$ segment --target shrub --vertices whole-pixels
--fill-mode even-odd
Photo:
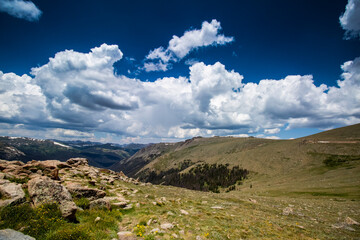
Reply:
[[[82,197],[84,198],[74,199],[74,201],[77,206],[82,208],[83,209],[89,209],[90,201],[86,198]]]

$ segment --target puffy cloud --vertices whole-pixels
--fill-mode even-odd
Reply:
[[[335,126],[358,123],[360,119],[360,57],[342,64],[343,73],[336,86],[315,85],[311,75],[302,76],[298,75],[288,76],[280,80],[265,79],[257,83],[243,83],[243,76],[233,70],[229,70],[222,64],[218,62],[212,65],[207,65],[201,62],[189,66],[189,77],[172,77],[160,78],[153,82],[147,82],[116,75],[112,65],[123,57],[117,46],[104,44],[86,53],[81,53],[71,50],[59,52],[45,65],[32,69],[33,78],[27,75],[19,76],[13,73],[0,73],[0,123],[21,124],[21,129],[43,129],[44,136],[50,136],[68,138],[94,138],[94,133],[113,134],[120,136],[126,141],[139,139],[153,141],[182,139],[200,135],[204,136],[223,135],[247,136],[243,134],[254,134],[263,133],[273,138],[285,125],[288,129],[302,127],[330,128]]]
[[[169,42],[168,48],[160,47],[150,51],[148,55],[146,56],[146,60],[159,60],[159,62],[155,64],[153,63],[145,63],[144,67],[146,71],[164,71],[168,70],[167,66],[169,62],[175,62],[182,59],[191,52],[191,51],[200,47],[222,45],[224,45],[233,41],[234,41],[234,37],[227,37],[219,33],[221,30],[221,25],[217,20],[213,19],[210,23],[206,21],[203,22],[201,29],[197,29],[186,31],[183,36],[179,37],[175,35],[173,37]]]
[[[280,132],[280,128],[273,128],[271,129],[264,129],[264,133],[267,134],[276,134]]]
[[[169,42],[168,50],[172,53],[179,59],[183,58],[191,51],[196,48],[204,46],[217,45],[223,45],[227,43],[231,42],[235,39],[232,37],[226,37],[222,34],[218,34],[221,29],[220,22],[214,19],[210,23],[205,20],[202,24],[202,28],[199,30],[194,30],[186,31],[183,36],[179,37],[178,38],[175,34]]]
[[[15,17],[23,19],[30,21],[37,21],[40,17],[42,13],[34,3],[30,1],[16,0],[0,0],[0,11],[5,12]]]
[[[164,63],[160,61],[156,63],[150,62],[144,63],[144,67],[143,68],[146,72],[159,71],[164,71],[164,72],[170,69],[171,69],[171,64],[167,63]]]
[[[45,103],[46,99],[43,95],[39,86],[35,84],[34,80],[29,76],[25,74],[23,76],[19,76],[13,73],[4,73],[0,71],[0,117],[1,121],[6,122],[20,123],[33,122],[41,122],[45,118],[47,118],[45,112]]]
[[[348,39],[352,37],[360,36],[360,0],[349,0],[346,6],[346,9],[343,15],[340,16],[340,23],[343,29],[346,30],[346,38]]]

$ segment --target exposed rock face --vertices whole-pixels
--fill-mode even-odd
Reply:
[[[1,179],[0,182],[0,192],[3,197],[7,198],[8,199],[0,200],[0,207],[3,207],[9,205],[14,205],[25,201],[25,194],[23,190],[22,189],[21,184],[18,184],[10,182],[9,180]]]
[[[0,230],[0,240],[36,240],[36,239],[27,235],[24,235],[23,233],[16,231],[12,229],[3,229],[5,230]]]
[[[75,215],[77,208],[76,204],[74,203],[70,194],[68,190],[63,186],[47,177],[39,177],[33,179],[28,182],[28,188],[30,196],[35,206],[40,205],[44,203],[52,203],[54,202],[58,203],[63,217],[71,220],[75,220]]]
[[[105,191],[92,188],[80,187],[68,187],[68,191],[75,197],[80,198],[85,197],[83,198],[87,198],[90,200],[94,200],[105,197],[106,196],[106,192]]]

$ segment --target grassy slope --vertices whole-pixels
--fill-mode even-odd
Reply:
[[[291,194],[295,192],[302,192],[302,194],[311,194],[318,192],[325,194],[343,194],[353,197],[360,198],[360,161],[351,161],[336,167],[328,167],[322,162],[330,155],[341,155],[360,156],[360,143],[344,143],[340,141],[353,141],[360,138],[360,124],[341,128],[294,140],[271,140],[252,138],[224,138],[220,137],[210,138],[197,138],[177,146],[175,150],[165,153],[148,164],[143,169],[154,169],[160,171],[175,167],[184,160],[189,159],[194,162],[201,161],[209,163],[228,163],[232,165],[238,165],[251,171],[251,176],[243,186],[243,191],[259,191],[263,194]],[[338,141],[334,143],[318,143],[318,141],[329,141],[327,140]],[[249,189],[250,183],[255,188]]]

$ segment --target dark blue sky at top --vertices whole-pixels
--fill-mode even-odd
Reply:
[[[333,86],[340,77],[341,72],[340,65],[359,56],[360,46],[358,40],[343,40],[344,32],[339,23],[339,17],[345,10],[346,0],[297,0],[293,1],[273,0],[252,1],[248,0],[226,1],[107,1],[34,0],[35,5],[44,13],[38,22],[30,22],[13,17],[5,13],[0,13],[0,71],[20,74],[29,74],[31,68],[45,64],[58,52],[67,49],[73,49],[80,52],[89,52],[91,48],[105,44],[117,44],[124,54],[124,58],[115,64],[116,71],[120,74],[152,81],[159,77],[172,76],[188,76],[190,67],[183,63],[188,59],[194,58],[207,64],[212,64],[219,60],[229,70],[233,69],[244,76],[244,82],[257,82],[262,79],[279,79],[292,74],[313,74],[316,86],[324,83]],[[192,52],[178,63],[174,63],[171,71],[147,73],[142,71],[139,75],[128,74],[127,69],[133,71],[142,64],[143,59],[152,49],[162,46],[166,48],[173,35],[182,36],[185,30],[200,29],[203,21],[209,21],[216,19],[221,22],[222,32],[225,36],[234,36],[235,42],[222,46],[201,48]],[[134,63],[125,58],[135,58]]]

